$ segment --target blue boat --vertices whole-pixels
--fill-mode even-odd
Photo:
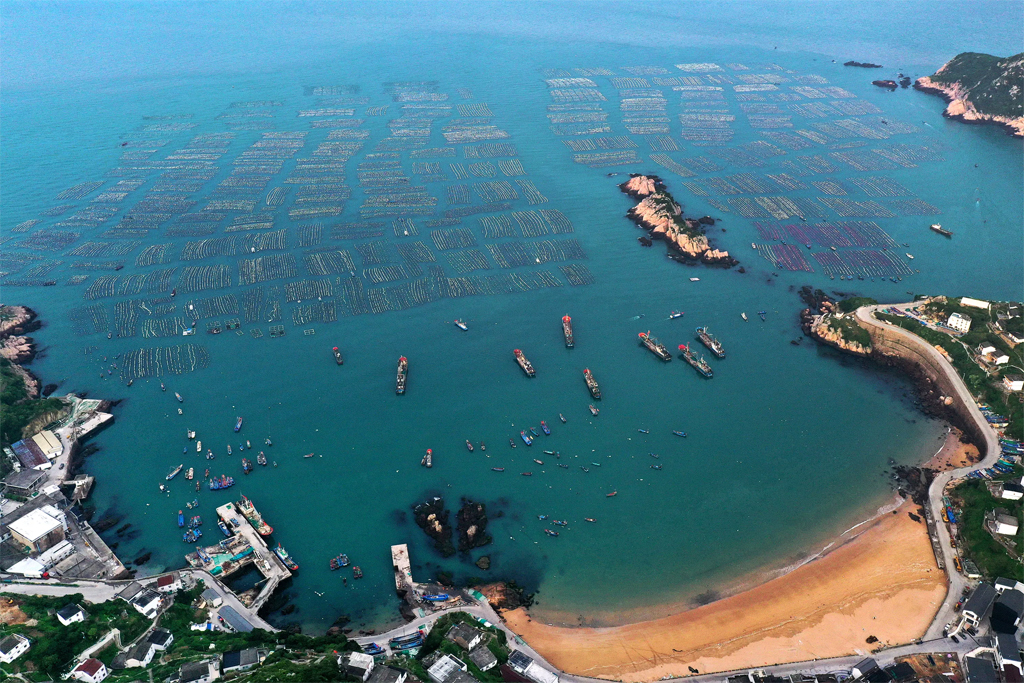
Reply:
[[[234,432],[239,432],[242,426],[243,422],[243,418],[241,417],[237,417],[236,424],[234,428]]]
[[[178,524],[179,528],[181,528],[185,526],[185,522],[182,510],[179,510],[178,515]]]
[[[223,521],[218,521],[217,526],[227,538],[231,536],[231,532]]]
[[[382,654],[386,651],[375,643],[371,643],[363,646],[363,652],[366,654],[375,655]]]
[[[545,421],[541,421],[540,423],[542,430],[545,434],[550,436],[551,432]]]
[[[531,446],[532,444],[532,439],[531,437],[527,435],[526,431],[524,430],[525,431],[521,431],[521,437],[527,446]]]
[[[536,430],[535,428],[531,427],[530,430],[534,437],[536,437],[540,435]]]
[[[684,437],[688,436],[685,432],[673,430],[672,433],[677,436]]]
[[[435,594],[423,595],[422,598],[424,601],[435,602],[442,602],[446,601],[450,599],[450,595],[443,593]]]
[[[648,434],[649,434],[649,430],[647,429],[638,429],[637,431],[641,433]]]

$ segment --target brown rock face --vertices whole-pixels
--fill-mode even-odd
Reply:
[[[1020,117],[1012,118],[1004,116],[996,116],[979,112],[971,101],[967,98],[968,94],[958,83],[948,85],[936,82],[928,77],[922,77],[915,82],[914,88],[921,91],[939,95],[949,103],[942,116],[967,123],[996,123],[1005,126],[1010,134],[1015,137],[1024,137],[1024,118]]]

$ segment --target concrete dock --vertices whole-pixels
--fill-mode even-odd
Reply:
[[[235,535],[244,539],[252,550],[251,560],[266,580],[262,588],[250,607],[256,613],[266,602],[280,583],[291,576],[291,572],[269,548],[264,540],[246,518],[236,507],[234,503],[227,503],[217,508],[217,514]]]

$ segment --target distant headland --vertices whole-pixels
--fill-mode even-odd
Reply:
[[[969,123],[995,123],[1003,125],[1013,137],[1024,137],[1024,100],[1021,95],[1024,84],[1024,53],[1002,59],[988,54],[968,52],[959,54],[944,65],[932,76],[918,79],[914,86],[917,90],[939,95],[949,103],[943,115],[949,118]]]

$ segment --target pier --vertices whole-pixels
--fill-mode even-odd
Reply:
[[[249,564],[254,564],[264,577],[264,584],[257,594],[247,606],[256,613],[266,602],[281,582],[290,577],[291,573],[271,550],[242,513],[236,508],[234,503],[227,503],[216,508],[218,516],[235,535],[223,540],[219,544],[202,549],[197,548],[197,552],[189,554],[186,558],[192,567],[207,571],[213,576],[222,578]]]
[[[395,573],[396,590],[400,595],[415,588],[415,584],[412,577],[411,570],[411,563],[407,546],[406,544],[392,545],[391,550],[392,561]]]

